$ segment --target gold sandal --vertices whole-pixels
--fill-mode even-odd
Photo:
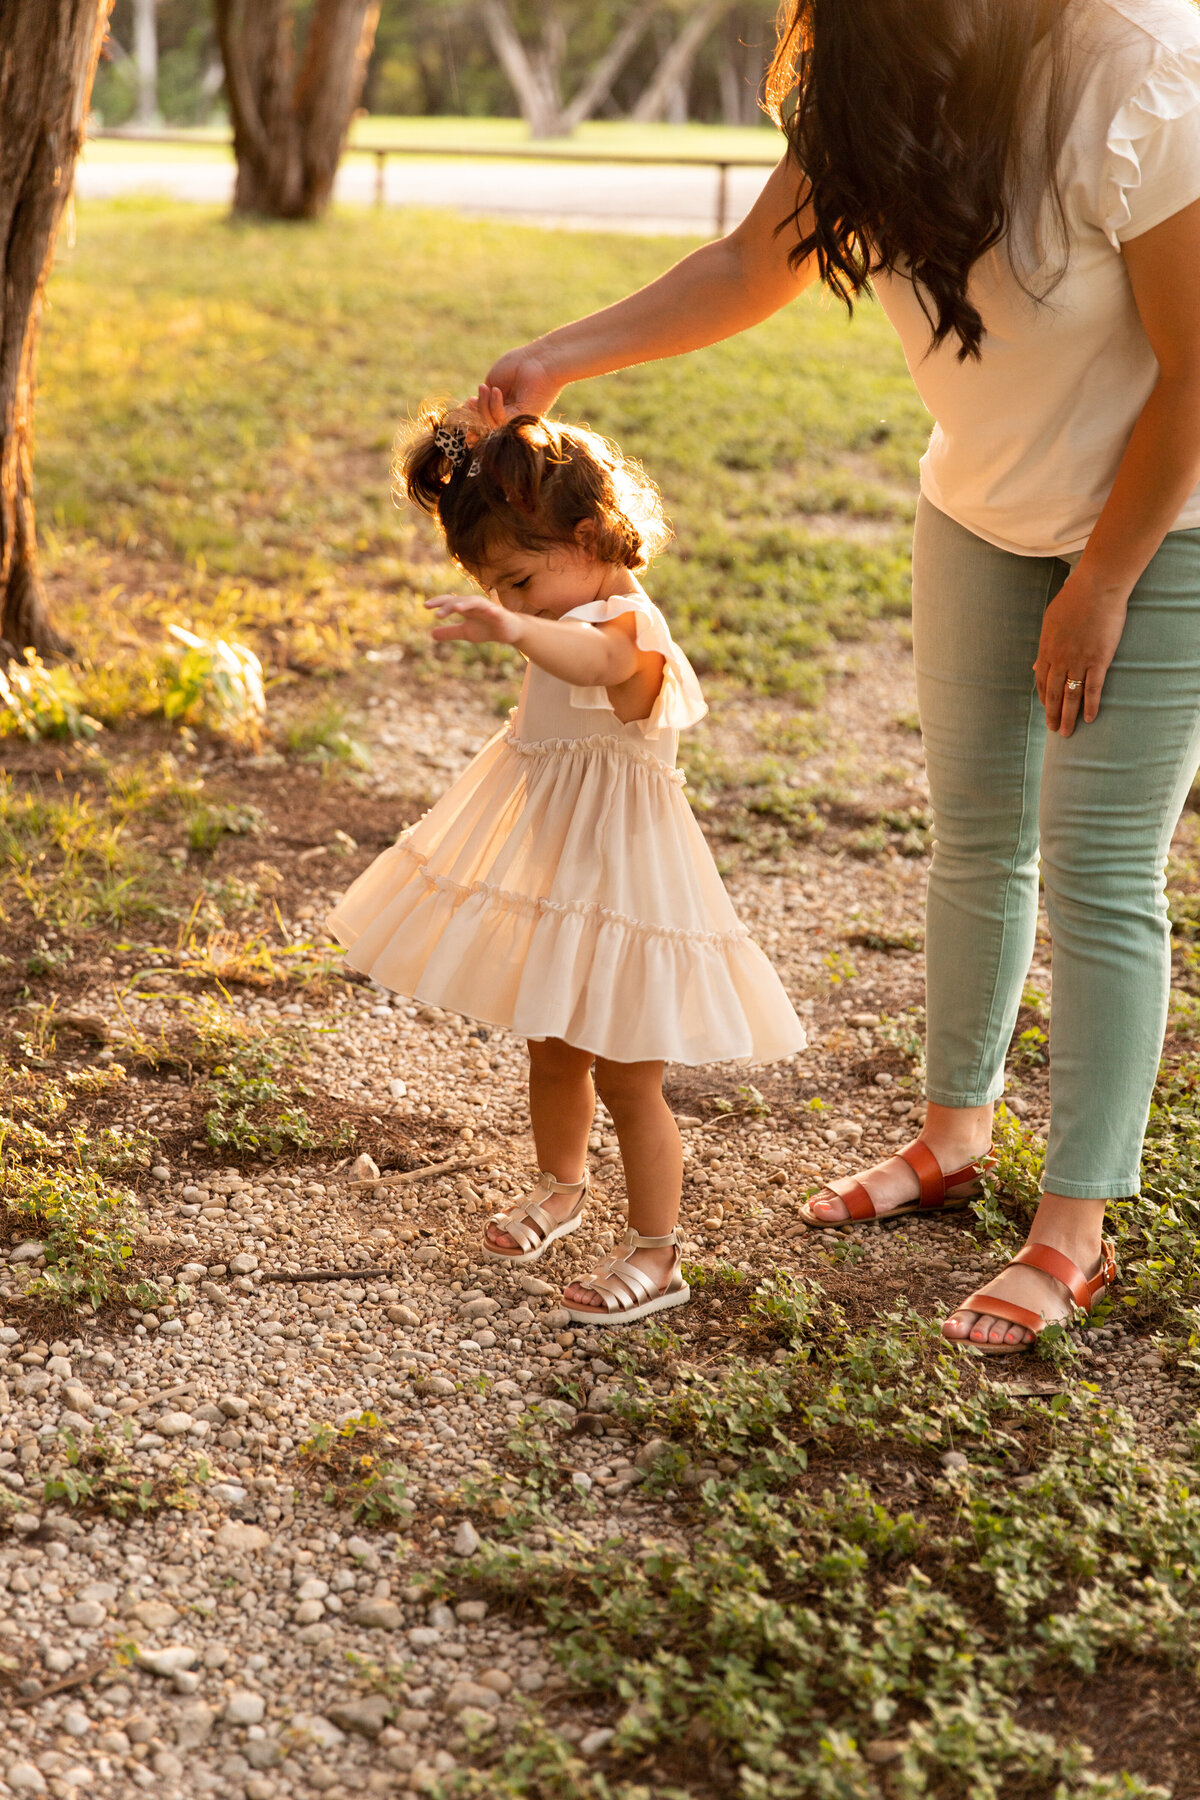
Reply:
[[[878,1211],[870,1194],[861,1181],[856,1181],[842,1194],[832,1187],[825,1187],[798,1207],[798,1216],[808,1228],[819,1230],[845,1230],[860,1224],[876,1223],[917,1213],[962,1211],[981,1193],[980,1179],[995,1163],[990,1150],[957,1170],[945,1173],[926,1144],[918,1139],[903,1147],[892,1160],[901,1159],[913,1170],[919,1182],[919,1196],[882,1212]],[[848,1217],[838,1220],[824,1220],[812,1212],[813,1204],[827,1197],[840,1200],[847,1210]]]
[[[542,1170],[534,1187],[514,1209],[507,1213],[493,1215],[488,1222],[514,1239],[519,1248],[507,1249],[495,1245],[488,1238],[485,1230],[480,1244],[486,1259],[526,1266],[538,1260],[555,1241],[578,1228],[590,1190],[590,1178],[586,1169],[582,1182],[563,1183],[551,1174]],[[553,1194],[572,1191],[577,1186],[580,1190],[576,1204],[563,1220],[557,1220],[545,1211],[542,1203]]]
[[[601,1295],[604,1310],[563,1302],[571,1321],[578,1324],[623,1325],[634,1323],[659,1311],[685,1304],[692,1296],[681,1271],[682,1254],[676,1228],[664,1236],[648,1236],[629,1229],[621,1245],[602,1261],[590,1275],[577,1278],[576,1283]],[[631,1254],[639,1248],[661,1248],[667,1246],[674,1248],[673,1266],[665,1284],[661,1288],[654,1279],[630,1261]]]

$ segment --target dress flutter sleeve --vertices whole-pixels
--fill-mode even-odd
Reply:
[[[1115,248],[1140,235],[1200,198],[1200,46],[1193,45],[1160,57],[1138,88],[1113,117],[1106,136],[1100,208],[1101,224]]]
[[[674,642],[666,618],[644,594],[615,595],[574,609],[564,617],[584,623],[602,624],[625,614],[633,614],[638,650],[660,653],[664,658],[663,682],[648,718],[633,723],[645,737],[655,738],[665,731],[679,731],[698,722],[708,710],[697,676],[685,655]],[[582,709],[615,711],[605,687],[570,687],[571,705]]]

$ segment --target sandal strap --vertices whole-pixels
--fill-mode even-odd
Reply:
[[[848,1190],[839,1193],[835,1188],[829,1190],[834,1196],[842,1201],[850,1218],[856,1220],[866,1220],[877,1216],[877,1209],[868,1191],[861,1182],[855,1181]]]
[[[937,1208],[944,1205],[947,1185],[946,1178],[936,1158],[924,1142],[918,1138],[902,1148],[896,1153],[899,1159],[907,1163],[917,1177],[919,1186],[919,1204],[923,1207]]]
[[[639,1233],[630,1228],[621,1246],[610,1254],[587,1275],[577,1278],[579,1286],[599,1294],[608,1313],[625,1312],[663,1294],[675,1291],[683,1284],[680,1272],[681,1259],[676,1228],[666,1235],[657,1237]],[[670,1245],[676,1252],[673,1268],[664,1287],[629,1259],[638,1247],[661,1248]]]
[[[1089,1312],[1097,1295],[1116,1278],[1114,1245],[1108,1240],[1103,1240],[1100,1271],[1091,1279],[1069,1258],[1051,1246],[1036,1242],[1025,1245],[1011,1261],[1036,1268],[1050,1276],[1066,1288],[1075,1304],[1083,1312]]]
[[[992,1317],[1000,1318],[1029,1330],[1032,1334],[1037,1335],[1044,1329],[1047,1322],[1043,1315],[995,1296],[987,1295],[977,1291],[967,1298],[955,1311],[970,1311]]]
[[[995,1160],[990,1150],[957,1170],[948,1173],[942,1169],[935,1156],[923,1140],[918,1139],[896,1152],[897,1156],[908,1164],[916,1175],[919,1183],[919,1203],[921,1207],[934,1209],[944,1207],[949,1191],[981,1177]]]
[[[551,1230],[573,1218],[581,1211],[589,1196],[590,1184],[586,1173],[581,1183],[564,1183],[544,1172],[539,1174],[538,1183],[530,1194],[511,1211],[492,1215],[488,1222],[509,1235],[525,1251],[533,1249],[547,1237]],[[580,1188],[578,1199],[564,1219],[556,1220],[544,1210],[542,1203],[553,1192],[569,1191],[576,1187]]]

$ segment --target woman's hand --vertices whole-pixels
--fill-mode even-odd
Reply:
[[[1097,590],[1077,568],[1045,610],[1035,671],[1038,698],[1045,709],[1048,730],[1069,737],[1079,719],[1091,724],[1097,716],[1105,679],[1123,632],[1128,602],[1124,592]]]
[[[539,343],[535,342],[508,352],[497,361],[489,371],[480,395],[492,389],[499,392],[507,417],[522,413],[543,414],[553,406],[566,383],[554,374],[547,352]]]
[[[476,643],[491,642],[512,645],[518,643],[523,623],[522,617],[509,611],[494,597],[487,598],[457,595],[438,595],[426,601],[424,606],[444,621],[456,614],[461,622],[439,624],[432,630],[432,637],[438,641],[458,640]]]

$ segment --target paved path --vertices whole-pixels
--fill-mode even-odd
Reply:
[[[501,217],[558,227],[712,236],[715,230],[718,176],[715,168],[662,165],[627,166],[588,162],[544,163],[432,158],[388,158],[385,181],[386,204],[451,208],[473,217]],[[76,174],[76,192],[84,198],[107,198],[153,192],[189,202],[226,203],[232,195],[233,165],[224,157],[202,151],[157,155],[149,146],[132,161],[123,147],[118,160],[105,144],[86,151]],[[337,180],[336,198],[352,204],[371,204],[376,196],[374,159],[352,155],[344,160]],[[769,170],[750,168],[729,171],[727,228],[738,222],[753,205]]]

